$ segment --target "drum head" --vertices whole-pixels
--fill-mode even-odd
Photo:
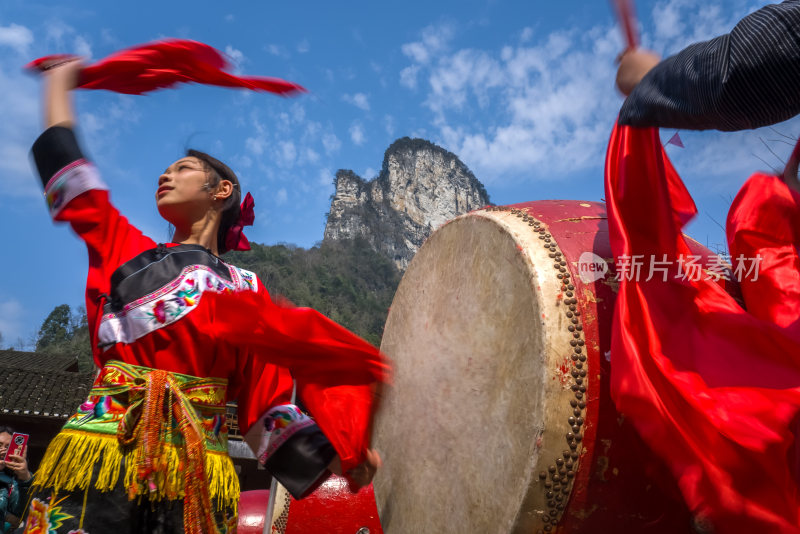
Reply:
[[[547,362],[550,340],[546,334],[548,313],[541,292],[556,294],[558,283],[553,276],[539,277],[536,265],[543,262],[552,263],[527,226],[482,211],[456,219],[434,233],[413,259],[397,291],[385,329],[381,348],[396,364],[394,383],[385,396],[377,418],[373,443],[385,461],[374,482],[381,522],[387,534],[462,532],[488,533],[513,531],[523,522],[532,483],[538,476],[537,466],[547,419],[548,389],[563,389]]]

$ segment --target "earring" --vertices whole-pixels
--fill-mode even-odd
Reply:
[[[215,194],[213,197],[214,202],[215,201],[217,200],[217,196]]]

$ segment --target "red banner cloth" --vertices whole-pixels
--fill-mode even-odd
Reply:
[[[370,441],[372,421],[381,384],[390,381],[391,363],[377,348],[313,309],[280,305],[255,293],[218,294],[209,292],[203,296],[205,314],[197,319],[205,320],[208,329],[223,338],[231,345],[244,347],[268,362],[288,368],[297,383],[298,395],[339,455],[344,473],[364,460]],[[218,313],[224,320],[214,321]],[[202,313],[200,306],[194,313]]]
[[[762,254],[758,281],[742,280],[747,312],[716,281],[682,277],[677,268],[681,257],[692,256],[680,229],[697,213],[691,197],[662,148],[657,129],[615,126],[608,148],[605,173],[610,238],[614,258],[655,255],[660,262],[664,253],[672,265],[667,281],[624,278],[620,282],[612,332],[611,367],[611,393],[619,411],[631,420],[644,440],[668,464],[689,507],[700,519],[710,521],[720,533],[759,532],[800,533],[800,500],[797,478],[798,454],[795,439],[800,407],[800,294],[797,232],[800,227],[799,198],[776,178],[756,174],[741,191],[732,208],[728,226],[734,263],[738,254]]]
[[[117,52],[93,64],[86,66],[81,72],[77,86],[84,89],[103,89],[126,94],[141,94],[158,89],[171,87],[178,83],[195,83],[263,91],[284,95],[307,91],[301,85],[281,79],[265,77],[241,77],[226,72],[231,66],[223,54],[208,45],[190,40],[171,39],[144,44]],[[51,61],[63,60],[71,56],[51,55],[34,60],[25,67],[31,70],[38,70]]]

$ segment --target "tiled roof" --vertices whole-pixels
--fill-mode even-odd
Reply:
[[[94,376],[93,372],[85,373],[9,367],[0,360],[0,414],[51,417],[65,419],[72,415],[85,399],[92,384]]]
[[[59,371],[65,371],[71,369],[77,369],[77,357],[73,356],[57,354],[47,354],[32,352],[9,350],[0,350],[0,367],[7,367],[21,369],[29,369]]]

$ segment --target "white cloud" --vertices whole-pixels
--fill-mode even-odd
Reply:
[[[338,151],[341,147],[341,142],[335,134],[331,133],[327,133],[323,135],[322,140],[323,146],[326,154],[330,155]]]
[[[277,57],[286,58],[290,56],[287,51],[283,46],[275,44],[269,44],[264,46],[264,50],[270,54]]]
[[[303,39],[297,46],[296,48],[297,52],[302,54],[310,51],[310,43],[308,39]]]
[[[349,94],[344,94],[342,98],[345,102],[349,103],[365,111],[369,111],[370,107],[369,100],[367,95],[359,92],[351,95]]]
[[[355,145],[359,146],[363,145],[366,141],[366,139],[363,127],[360,122],[356,121],[357,122],[352,123],[349,129],[350,136],[352,141]]]
[[[47,49],[52,53],[56,52],[61,53],[76,54],[84,57],[88,59],[92,56],[91,38],[86,35],[79,34],[75,28],[59,20],[50,20],[46,26],[45,43]],[[101,32],[101,38],[105,39],[111,35]]]
[[[255,137],[250,137],[246,139],[245,144],[246,149],[256,156],[263,154],[266,147],[267,142],[265,138],[260,136]]]
[[[6,46],[12,48],[21,55],[27,55],[29,47],[33,42],[33,34],[31,30],[24,26],[12,23],[8,26],[0,26],[0,46]]]
[[[467,49],[456,52],[451,56],[442,58],[438,66],[431,74],[429,81],[432,92],[429,96],[427,103],[433,110],[438,112],[447,107],[462,108],[467,98],[467,93],[471,92],[478,99],[478,103],[483,106],[488,102],[487,95],[487,89],[498,87],[505,83],[505,76],[501,65],[486,52]]]
[[[234,68],[235,72],[239,73],[242,66],[246,59],[242,51],[239,50],[230,45],[226,45],[225,49],[225,53],[228,58],[231,62]]]
[[[291,141],[282,141],[278,143],[278,149],[279,163],[285,167],[292,167],[294,164],[297,157],[297,150],[294,143]]]
[[[285,188],[281,188],[276,192],[275,197],[275,202],[277,205],[281,205],[285,204],[288,200],[288,194],[286,189]]]
[[[412,62],[400,71],[401,85],[424,92],[424,103],[432,112],[431,124],[435,129],[434,139],[458,155],[486,183],[515,176],[525,180],[540,180],[601,167],[609,132],[622,101],[614,89],[614,61],[622,46],[618,28],[610,25],[597,25],[589,29],[559,30],[538,36],[528,27],[498,51],[454,47],[452,28],[437,35],[430,27],[423,30],[421,39],[403,46],[402,51]],[[688,0],[668,0],[659,3],[652,9],[653,35],[643,35],[643,41],[659,50],[677,50],[699,39],[706,39],[727,30],[752,7],[752,0],[733,0],[727,5],[718,0],[701,4]],[[719,164],[720,168],[732,169],[731,158]]]
[[[229,22],[234,22],[235,18],[236,17],[232,14],[229,14],[224,17],[224,19],[225,21],[231,23]]]
[[[374,168],[370,167],[367,167],[363,172],[362,177],[366,180],[370,180],[376,177],[377,176],[377,172]]]
[[[417,89],[417,75],[420,69],[420,65],[411,65],[401,70],[400,75],[400,84],[410,89]]]
[[[320,160],[320,156],[316,151],[309,147],[308,146],[305,150],[305,161],[312,163],[316,163]]]
[[[76,35],[73,41],[73,47],[74,53],[80,56],[86,60],[92,59],[92,48],[88,40],[84,36]]]
[[[720,4],[711,2],[700,4],[692,0],[667,0],[656,4],[653,8],[651,13],[654,30],[652,36],[645,35],[645,44],[653,49],[666,54],[676,53],[688,44],[709,39],[730,31],[733,27],[750,8],[759,5],[749,1],[749,6],[744,6],[742,0],[732,2],[733,6]]]
[[[427,64],[433,57],[438,55],[446,49],[454,35],[454,28],[448,24],[437,26],[429,26],[422,30],[420,40],[402,45],[400,50],[415,62],[422,64]]]

